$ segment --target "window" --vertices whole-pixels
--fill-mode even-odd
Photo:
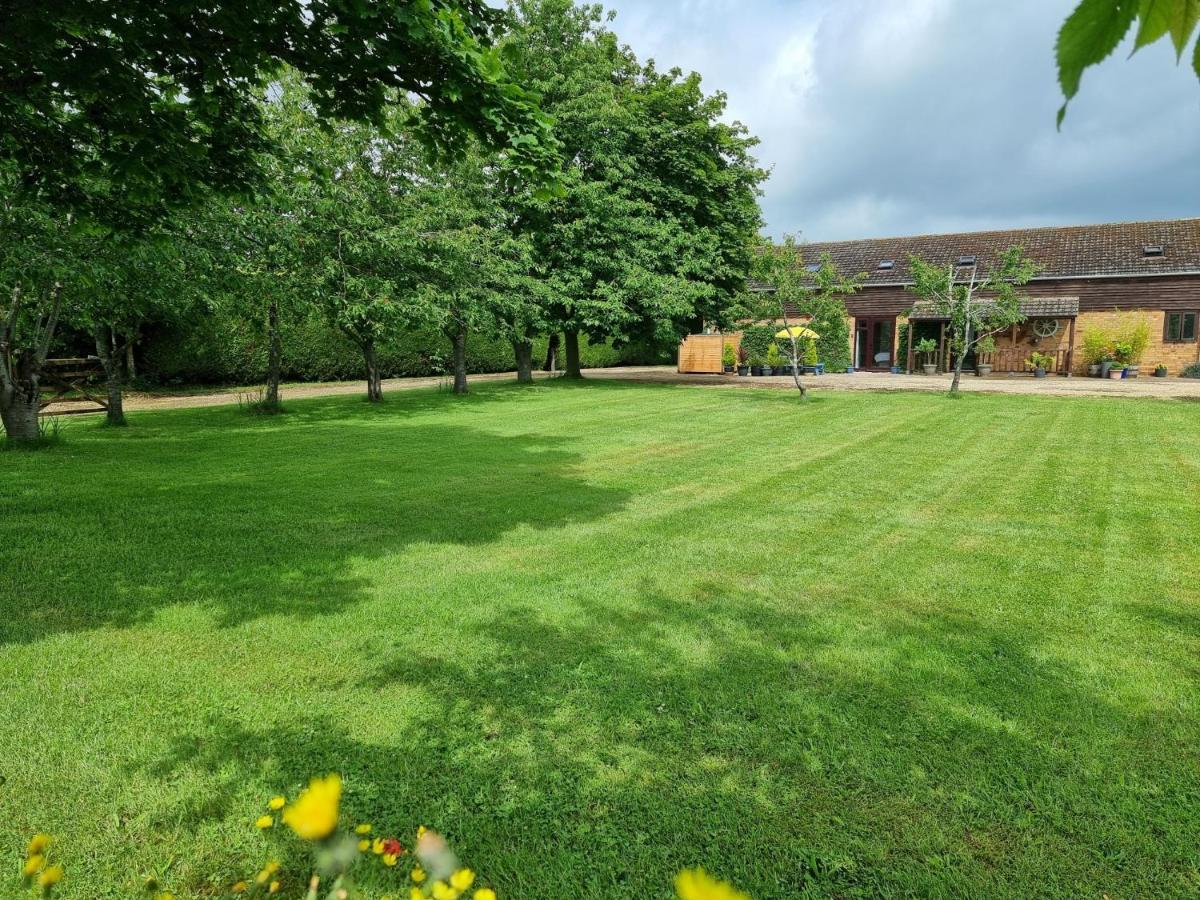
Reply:
[[[1197,342],[1197,321],[1198,313],[1194,311],[1188,312],[1167,312],[1165,319],[1165,326],[1164,341],[1175,343]]]
[[[894,268],[894,259],[882,259],[878,265],[878,269],[883,270],[889,270]]]
[[[821,263],[810,263],[806,265],[806,270],[810,273],[816,273],[820,271],[821,267]]]
[[[1143,246],[1143,255],[1147,257],[1160,257],[1164,255],[1164,247],[1160,244],[1147,244]]]
[[[958,260],[958,266],[962,267],[965,266],[972,266],[976,265],[977,256],[973,255],[961,255]]]

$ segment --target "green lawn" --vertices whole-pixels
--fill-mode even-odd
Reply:
[[[39,828],[59,836],[66,898],[129,897],[151,871],[184,896],[208,897],[264,861],[270,841],[252,827],[264,799],[330,770],[345,774],[347,815],[405,835],[422,822],[442,831],[503,898],[665,898],[676,870],[700,863],[761,898],[811,896],[1196,896],[1200,880],[1200,406],[1154,401],[824,392],[805,405],[787,392],[553,383],[525,389],[488,385],[464,400],[434,391],[392,395],[377,409],[353,397],[294,403],[283,418],[255,419],[230,408],[133,414],[127,431],[72,420],[58,448],[0,454],[0,853],[12,874],[27,836]]]

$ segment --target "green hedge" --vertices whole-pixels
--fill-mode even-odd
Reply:
[[[266,338],[261,324],[232,317],[215,315],[187,325],[149,330],[141,342],[139,376],[152,383],[242,384],[260,383],[266,374]],[[356,380],[364,377],[361,354],[349,340],[319,317],[313,316],[283,325],[283,377],[290,381]],[[450,343],[435,328],[414,330],[381,343],[378,349],[383,377],[423,376],[441,374],[450,369]],[[589,367],[670,362],[672,349],[632,345],[617,349],[606,343],[593,344],[581,338],[581,365]],[[474,334],[467,341],[468,370],[472,373],[511,371],[516,367],[511,345],[505,340]],[[548,338],[535,340],[534,359],[538,368],[544,362]]]

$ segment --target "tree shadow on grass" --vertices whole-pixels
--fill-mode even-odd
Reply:
[[[1188,763],[1167,753],[1143,760],[1162,723],[1102,699],[1070,667],[1037,655],[1026,633],[960,616],[888,616],[851,637],[806,614],[801,600],[772,602],[706,582],[679,593],[647,583],[623,603],[573,605],[562,611],[511,606],[470,630],[472,654],[410,645],[383,657],[358,686],[392,708],[393,727],[368,742],[326,715],[262,730],[225,718],[200,735],[183,735],[142,774],[174,781],[183,771],[223,773],[216,809],[235,808],[251,783],[263,794],[301,784],[316,771],[346,774],[348,813],[401,832],[423,822],[443,829],[471,863],[513,896],[665,896],[674,871],[700,862],[761,898],[840,894],[1070,895],[1102,886],[1123,894],[1170,893],[1186,875],[1190,816],[1185,807],[1139,800],[1139,780],[1156,777],[1165,795],[1188,784]]]
[[[0,643],[30,641],[59,632],[139,623],[166,605],[192,603],[216,610],[220,624],[232,625],[265,615],[317,616],[334,613],[367,595],[373,584],[353,572],[354,562],[395,553],[415,543],[483,545],[519,526],[554,528],[611,514],[627,501],[623,491],[591,484],[574,472],[580,458],[563,439],[533,434],[503,435],[445,417],[423,421],[421,413],[445,409],[445,401],[422,397],[380,409],[323,401],[274,421],[251,420],[231,410],[188,411],[144,427],[139,438],[114,449],[105,435],[76,440],[66,455],[45,454],[27,461],[20,488],[5,499],[0,562]],[[506,398],[500,394],[470,401],[476,406]]]

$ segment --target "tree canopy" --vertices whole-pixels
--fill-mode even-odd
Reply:
[[[302,73],[320,117],[350,119],[386,128],[388,102],[399,92],[424,99],[415,130],[430,149],[451,153],[461,149],[467,132],[507,152],[512,169],[541,180],[557,166],[550,120],[538,109],[535,97],[508,79],[496,41],[508,17],[481,0],[312,0],[306,3],[281,3],[276,0],[218,0],[163,3],[156,0],[58,0],[54,4],[17,0],[7,5],[0,26],[0,162],[14,165],[20,182],[54,201],[110,218],[133,211],[152,215],[162,206],[191,204],[210,191],[229,193],[252,187],[261,176],[260,157],[270,147],[258,101],[265,83],[287,65]]]

